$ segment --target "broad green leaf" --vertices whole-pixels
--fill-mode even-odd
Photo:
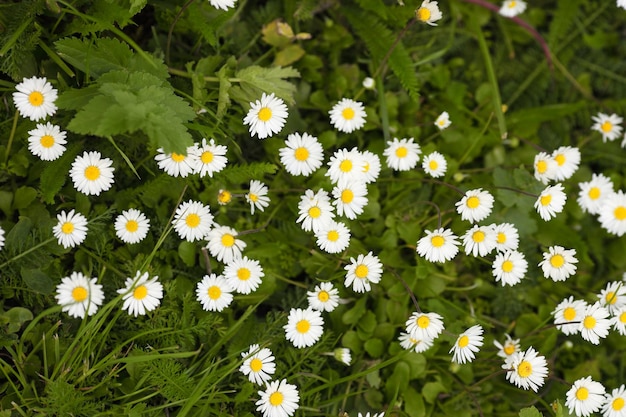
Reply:
[[[392,374],[387,380],[385,386],[385,390],[388,397],[393,397],[397,394],[399,396],[403,394],[408,386],[410,378],[410,369],[408,364],[402,361],[395,364],[394,370]]]
[[[8,333],[13,333],[18,331],[24,323],[33,319],[33,315],[31,311],[26,308],[20,307],[14,307],[0,315],[1,320],[8,324]]]
[[[373,358],[378,358],[384,353],[385,347],[384,343],[380,339],[376,338],[371,338],[366,340],[364,344],[364,348],[367,353]]]
[[[44,202],[51,204],[55,202],[55,197],[65,183],[68,178],[67,174],[70,170],[71,164],[80,150],[84,148],[82,143],[74,143],[68,147],[62,156],[58,159],[50,163],[42,172],[40,186]]]
[[[423,386],[422,390],[422,394],[426,402],[430,403],[434,403],[439,393],[446,392],[446,389],[441,382],[437,381],[438,382],[428,382]]]
[[[356,324],[366,312],[366,303],[367,299],[365,297],[361,297],[354,305],[350,310],[343,314],[342,318],[343,324]]]
[[[423,397],[411,387],[408,387],[404,396],[404,410],[408,416],[413,417],[424,417],[426,414],[426,408]]]
[[[239,79],[241,88],[245,94],[239,96],[240,100],[247,98],[248,102],[260,99],[263,91],[268,94],[273,93],[284,100],[290,105],[296,104],[293,95],[297,89],[294,84],[284,79],[289,78],[299,77],[300,73],[295,69],[291,67],[272,67],[268,68],[252,65],[236,72],[235,78]],[[256,94],[256,97],[252,96],[250,94]]]
[[[533,407],[529,407],[522,409],[519,413],[519,417],[543,417],[543,416],[536,407],[532,406]]]
[[[178,247],[178,252],[179,256],[182,260],[187,266],[191,267],[196,265],[196,258],[197,248],[195,244],[187,241],[182,241]]]
[[[37,192],[34,188],[25,186],[17,189],[15,192],[13,200],[13,207],[17,210],[25,208],[29,206],[37,196]]]
[[[43,294],[48,294],[52,293],[55,287],[53,282],[51,278],[45,273],[38,269],[28,269],[22,268],[20,272],[22,278],[25,284],[31,289],[36,292]]]
[[[10,230],[6,236],[6,244],[8,247],[19,248],[26,243],[27,240],[33,227],[33,221],[29,218],[24,216],[20,216],[19,220],[15,226]]]

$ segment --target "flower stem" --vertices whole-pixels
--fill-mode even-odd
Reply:
[[[11,131],[9,137],[8,142],[5,153],[5,158],[4,163],[7,164],[8,162],[13,140],[15,135],[17,124],[19,112],[16,110],[14,117],[14,118]]]

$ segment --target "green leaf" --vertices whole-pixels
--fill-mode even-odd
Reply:
[[[364,346],[365,351],[373,358],[378,358],[384,353],[385,347],[384,343],[380,339],[376,338],[372,338],[365,341]]]
[[[13,206],[15,210],[23,209],[29,206],[37,196],[37,192],[34,188],[25,186],[17,189],[15,192],[13,200]]]
[[[229,107],[231,102],[230,100],[229,91],[232,85],[227,76],[226,70],[226,66],[223,66],[216,74],[219,80],[218,101],[217,111],[216,116],[217,119],[221,119],[226,113],[227,108]]]
[[[251,163],[244,165],[230,165],[215,175],[216,180],[227,181],[230,183],[235,184],[245,183],[250,181],[250,179],[259,179],[268,174],[273,174],[277,171],[278,167],[274,164],[262,162],[257,162],[255,163]]]
[[[25,308],[21,307],[14,307],[9,310],[5,312],[0,316],[4,322],[8,323],[8,333],[13,333],[18,331],[24,323],[33,319],[33,315],[31,311]]]
[[[237,91],[238,99],[250,102],[260,99],[262,92],[268,93],[273,93],[284,100],[291,105],[295,104],[294,95],[296,88],[294,84],[285,80],[285,78],[300,77],[300,73],[295,69],[291,67],[282,68],[278,67],[265,68],[253,65],[236,72],[235,76],[240,82],[241,90],[233,88],[233,96]]]
[[[395,366],[392,374],[387,380],[385,386],[385,390],[388,397],[393,397],[396,395],[402,395],[408,386],[410,378],[409,379],[410,371],[409,366],[404,362],[398,362]]]
[[[438,382],[429,382],[425,384],[422,389],[422,394],[426,402],[433,404],[435,401],[439,393],[446,392],[446,389],[441,382],[437,381]]]
[[[40,185],[43,199],[47,204],[53,204],[56,196],[63,186],[68,177],[67,173],[69,172],[71,164],[80,150],[84,148],[82,143],[71,144],[61,157],[55,161],[50,163],[42,172]]]
[[[424,401],[424,398],[411,387],[409,387],[406,392],[404,398],[404,410],[408,416],[413,417],[424,417],[426,414],[426,409]]]
[[[361,297],[350,310],[343,314],[342,319],[343,324],[354,324],[358,322],[365,313],[366,309],[366,297]]]
[[[9,231],[6,237],[6,244],[8,247],[19,248],[26,243],[30,235],[33,225],[33,221],[29,218],[24,216],[20,216],[19,220],[15,226]]]
[[[187,266],[191,267],[196,265],[196,257],[197,249],[195,244],[187,241],[183,241],[179,244],[178,251],[179,256]]]
[[[532,406],[533,407],[529,407],[522,409],[519,413],[519,417],[543,417],[543,416],[536,407]]]
[[[36,292],[43,294],[48,294],[52,293],[55,287],[53,281],[49,276],[38,269],[28,269],[22,268],[20,271],[21,276],[25,284],[31,289]]]

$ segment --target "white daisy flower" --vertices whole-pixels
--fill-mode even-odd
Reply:
[[[109,190],[114,182],[112,162],[109,158],[102,158],[101,152],[93,151],[91,152],[84,152],[82,156],[77,156],[73,163],[70,171],[70,175],[77,191],[87,195],[99,195],[100,192]]]
[[[580,332],[580,325],[584,316],[588,304],[583,300],[575,300],[573,296],[572,296],[563,300],[557,306],[552,313],[555,318],[554,322],[557,329],[561,331],[566,335],[572,335]]]
[[[364,182],[358,181],[342,181],[332,189],[332,194],[335,199],[332,203],[336,206],[338,215],[344,215],[349,219],[356,219],[358,215],[362,214],[364,208],[368,203],[367,192],[367,188]]]
[[[365,161],[362,154],[355,147],[352,150],[340,149],[334,152],[333,156],[330,157],[328,164],[329,167],[325,175],[330,177],[332,184],[338,184],[339,182],[356,181],[364,181],[365,177]]]
[[[607,115],[599,112],[597,116],[592,116],[592,121],[595,122],[591,129],[600,132],[602,136],[603,142],[606,142],[607,140],[612,141],[616,139],[620,136],[622,132],[622,128],[621,123],[623,122],[623,118],[618,116],[615,114]]]
[[[598,296],[600,302],[603,307],[607,308],[610,314],[614,315],[617,310],[622,307],[626,305],[626,283],[622,281],[614,281],[608,283],[605,289],[604,288]]]
[[[444,176],[447,170],[447,162],[444,156],[438,152],[435,151],[423,157],[422,163],[422,167],[426,173],[434,178],[438,178]]]
[[[228,161],[226,157],[227,147],[223,145],[216,145],[214,139],[212,139],[207,143],[206,138],[203,138],[201,144],[195,144],[192,148],[196,156],[190,160],[196,163],[193,173],[198,174],[201,178],[206,176],[213,177],[213,174],[222,171],[226,166]]]
[[[317,240],[317,245],[323,250],[332,254],[341,252],[349,246],[351,233],[344,223],[340,222],[331,221],[324,224],[314,233]]]
[[[620,8],[626,9],[626,0],[617,0],[617,7],[622,7]]]
[[[269,95],[263,93],[261,99],[253,103],[250,101],[250,109],[245,117],[243,121],[243,125],[249,125],[249,131],[251,136],[257,135],[259,139],[264,139],[280,132],[282,129],[288,116],[288,110],[283,100],[277,97],[272,93]]]
[[[552,157],[556,162],[557,167],[554,173],[554,179],[561,181],[568,179],[575,173],[579,166],[581,159],[580,151],[577,147],[561,146],[552,153]]]
[[[359,412],[357,416],[357,417],[384,417],[385,412],[378,413],[374,413],[370,416],[370,412],[363,414]]]
[[[468,190],[460,201],[456,203],[457,211],[461,216],[462,220],[467,220],[473,223],[481,221],[490,215],[494,204],[494,198],[488,191],[484,191],[480,188],[478,189]]]
[[[49,122],[45,124],[37,124],[36,128],[28,132],[29,136],[28,140],[29,144],[28,147],[31,153],[36,156],[45,161],[52,161],[57,159],[63,154],[66,149],[65,144],[67,143],[66,139],[66,132],[60,130],[59,126],[53,125]]]
[[[331,312],[338,306],[339,300],[338,290],[329,282],[323,282],[315,286],[314,291],[308,291],[307,294],[310,308],[315,310]]]
[[[220,312],[231,304],[233,297],[232,293],[233,289],[229,282],[221,275],[212,274],[208,275],[204,275],[202,281],[198,282],[196,289],[196,295],[197,299],[202,305],[203,310]]]
[[[433,312],[427,313],[414,312],[406,322],[406,331],[410,336],[411,338],[424,341],[424,340],[433,341],[441,334],[444,329],[444,326],[442,318],[439,314]]]
[[[227,226],[216,225],[207,235],[206,240],[208,240],[207,248],[210,252],[212,256],[216,258],[218,262],[223,262],[227,264],[231,262],[235,259],[241,258],[241,252],[246,246],[245,242],[236,238],[237,234],[236,230]]]
[[[608,335],[610,327],[612,323],[608,310],[598,302],[587,306],[585,311],[579,324],[579,330],[583,339],[590,342],[595,345],[599,345],[600,338],[604,338]]]
[[[462,236],[464,248],[467,255],[471,253],[474,257],[479,256],[483,257],[492,252],[496,246],[496,235],[492,226],[481,226],[475,225]]]
[[[379,175],[381,168],[381,164],[378,155],[366,150],[360,153],[364,162],[363,169],[364,176],[363,181],[367,184],[372,183],[376,181]]]
[[[503,344],[496,340],[493,341],[494,345],[498,348],[497,356],[503,358],[505,365],[509,365],[509,367],[504,369],[511,369],[512,361],[515,354],[520,352],[520,339],[512,339],[510,335],[505,334],[506,339]]]
[[[539,152],[535,157],[533,167],[534,165],[534,177],[545,185],[551,180],[554,180],[556,177],[556,173],[559,167],[558,163],[552,156],[545,152]]]
[[[344,98],[335,104],[329,112],[332,126],[343,133],[352,133],[353,131],[361,129],[365,123],[366,113],[362,103],[346,98]]]
[[[279,149],[279,153],[281,162],[289,174],[296,176],[302,175],[307,177],[322,166],[324,157],[322,145],[318,141],[317,137],[304,133],[302,135],[298,133],[291,133],[285,142],[286,147]]]
[[[527,6],[525,1],[519,0],[507,0],[503,2],[499,12],[502,16],[509,17],[513,17],[519,15],[525,11]]]
[[[417,353],[421,353],[424,352],[434,345],[434,339],[417,339],[413,338],[410,334],[402,331],[399,337],[400,345],[406,350],[413,350]]]
[[[210,231],[214,222],[214,218],[210,211],[209,205],[204,205],[200,202],[190,200],[180,204],[176,210],[175,216],[173,221],[173,225],[180,238],[190,242],[192,242],[205,239]]]
[[[123,303],[122,310],[127,310],[129,315],[133,315],[136,317],[139,315],[145,315],[147,311],[152,311],[158,307],[163,296],[163,286],[158,280],[158,275],[150,279],[148,273],[137,271],[135,278],[126,278],[125,287],[117,290],[118,294],[123,294]]]
[[[626,233],[626,194],[621,190],[611,194],[604,200],[598,213],[601,226],[610,233],[620,237]]]
[[[309,347],[313,345],[319,340],[323,333],[323,329],[324,321],[319,311],[309,308],[305,310],[292,308],[288,317],[288,323],[283,327],[286,334],[286,339],[290,341],[297,348]]]
[[[234,7],[237,0],[209,0],[210,4],[217,9],[220,9],[227,10]]]
[[[439,129],[439,130],[443,130],[450,126],[452,124],[451,123],[448,112],[444,111],[439,115],[434,123]]]
[[[626,306],[622,306],[614,311],[614,315],[612,320],[613,322],[613,326],[614,330],[618,331],[621,336],[626,336]]]
[[[29,119],[33,121],[38,121],[52,115],[56,112],[57,108],[54,103],[58,95],[57,90],[52,87],[45,77],[39,78],[33,77],[28,79],[24,78],[22,82],[16,85],[16,92],[13,92],[13,100],[21,116]]]
[[[416,143],[414,143],[414,138],[404,138],[400,140],[394,137],[393,141],[388,141],[385,149],[382,155],[386,156],[386,162],[388,167],[398,171],[407,171],[415,168],[420,158],[421,150],[420,146]]]
[[[302,229],[307,232],[312,230],[315,232],[325,225],[332,221],[335,215],[333,206],[331,205],[329,195],[325,190],[321,189],[316,193],[309,189],[305,191],[305,195],[301,196],[301,200],[298,205],[299,212],[299,216],[296,222],[301,224]]]
[[[417,19],[422,22],[428,24],[432,26],[438,25],[434,22],[442,18],[442,14],[438,7],[438,1],[424,0],[419,8],[415,12]]]
[[[516,251],[508,250],[497,254],[492,265],[492,274],[494,275],[496,282],[501,282],[503,286],[508,285],[512,286],[518,284],[523,279],[528,267],[528,263],[525,258],[524,254]]]
[[[96,283],[98,278],[89,278],[78,272],[72,272],[71,276],[62,278],[61,282],[56,288],[56,293],[55,297],[63,312],[67,312],[69,316],[77,318],[83,318],[87,315],[90,316],[96,313],[104,298],[104,294],[102,289],[102,285]]]
[[[73,247],[83,242],[86,237],[87,231],[87,219],[81,214],[72,209],[68,214],[64,211],[57,215],[58,223],[53,228],[53,234],[58,239],[58,243],[64,247],[64,248]]]
[[[564,281],[568,278],[576,273],[577,266],[575,265],[578,261],[575,256],[576,254],[576,249],[569,249],[569,250],[557,245],[549,247],[547,252],[543,252],[543,261],[540,262],[538,266],[542,268],[543,272],[545,278],[551,278],[554,282]]]
[[[600,411],[605,401],[605,389],[603,385],[598,382],[593,381],[591,377],[587,377],[576,380],[566,394],[566,400],[565,404],[568,408],[570,414],[575,413],[577,417],[587,417],[596,412]]]
[[[458,252],[458,247],[459,243],[456,236],[455,236],[450,229],[439,228],[433,231],[426,230],[426,236],[423,237],[418,241],[416,250],[420,256],[431,262],[445,262],[454,258]]]
[[[218,204],[223,206],[229,204],[232,200],[232,193],[228,190],[223,189],[219,189],[217,197]]]
[[[269,348],[260,349],[259,344],[251,344],[248,351],[240,353],[245,360],[238,370],[248,377],[249,381],[261,385],[270,381],[276,369],[275,358]]]
[[[261,283],[262,279],[265,275],[261,266],[257,260],[249,259],[246,255],[241,258],[237,258],[228,263],[225,267],[223,273],[224,276],[234,290],[241,294],[249,294],[257,289]]]
[[[269,206],[270,199],[267,195],[268,191],[268,187],[260,181],[254,180],[250,180],[249,192],[245,195],[246,201],[251,205],[251,214],[254,214],[255,208],[262,212],[263,212],[266,207]]]
[[[117,217],[114,225],[117,237],[125,243],[134,244],[139,242],[145,238],[148,232],[150,226],[150,222],[142,212],[136,209],[130,209],[124,211]]]
[[[383,271],[382,264],[377,256],[372,255],[372,251],[365,255],[359,255],[356,259],[352,257],[350,258],[351,264],[344,267],[347,272],[344,285],[347,289],[351,284],[354,291],[359,293],[371,291],[371,283],[376,283],[380,282],[381,276]]]
[[[562,211],[566,201],[566,195],[563,186],[559,183],[552,186],[546,187],[541,193],[535,202],[534,206],[540,216],[544,221],[548,221]]]
[[[601,411],[604,417],[626,417],[626,387],[623,383],[619,388],[614,388],[610,394],[605,394],[605,399],[604,404]],[[626,8],[626,1],[623,7]]]
[[[459,335],[455,343],[448,353],[453,353],[452,363],[463,364],[467,362],[471,362],[475,359],[475,355],[483,344],[483,335],[484,331],[481,325],[474,325]]]
[[[507,223],[503,223],[494,225],[494,230],[496,234],[496,251],[503,252],[509,250],[517,250],[519,243],[519,233],[517,229],[513,224]]]
[[[520,352],[514,353],[510,361],[504,364],[503,368],[509,370],[506,375],[506,379],[517,386],[526,390],[532,389],[535,393],[544,383],[544,381],[548,374],[547,362],[544,356],[538,355],[538,353],[533,347],[529,347],[525,352]]]
[[[158,167],[163,170],[169,175],[175,177],[179,176],[184,178],[196,171],[199,165],[199,154],[197,146],[194,145],[186,148],[186,155],[174,152],[165,154],[163,148],[156,149],[158,153],[154,158],[157,162]]]
[[[336,348],[333,353],[336,360],[342,363],[347,366],[349,366],[351,362],[352,359],[350,349],[346,348]]]
[[[598,214],[606,198],[614,193],[613,183],[610,178],[603,175],[594,173],[591,180],[587,182],[582,182],[578,184],[580,189],[577,201],[583,212],[588,212],[591,214]]]
[[[299,394],[296,386],[288,383],[285,379],[268,382],[264,391],[258,391],[260,399],[254,404],[258,406],[256,410],[262,412],[264,417],[291,417],[299,407]]]

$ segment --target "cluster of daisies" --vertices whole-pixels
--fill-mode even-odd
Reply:
[[[626,387],[623,383],[620,387],[614,389],[609,393],[606,392],[606,388],[600,383],[592,380],[590,376],[576,380],[566,394],[566,405],[569,410],[569,414],[573,413],[578,417],[587,417],[596,412],[601,412],[604,417],[622,417],[626,411]]]

